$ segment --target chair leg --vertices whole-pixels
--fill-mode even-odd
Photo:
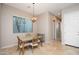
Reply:
[[[43,46],[43,42],[38,43],[42,46]]]
[[[22,43],[22,55],[24,55],[24,43]]]
[[[24,46],[22,49],[22,55],[24,55]]]
[[[32,54],[34,52],[33,49],[33,45],[32,48]]]
[[[24,48],[20,48],[19,53],[20,56],[21,54],[24,55]]]
[[[19,52],[19,56],[21,53],[22,49],[20,47]]]
[[[20,48],[18,46],[16,50],[19,50]]]
[[[43,43],[41,41],[41,46],[43,46]]]
[[[20,52],[18,53],[24,55],[24,43],[22,43],[22,48],[19,48],[19,50]]]

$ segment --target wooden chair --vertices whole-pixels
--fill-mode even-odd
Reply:
[[[33,38],[32,43],[30,45],[32,48],[32,53],[34,50],[34,48],[39,46],[40,40],[37,38]]]
[[[41,36],[41,38],[39,38],[41,46],[43,46],[43,44],[45,41],[45,35],[43,34],[38,33],[37,36]]]
[[[19,37],[20,36],[17,36],[18,42],[18,48],[16,49],[20,50],[19,54],[24,54],[25,48],[26,47],[30,46],[29,45],[28,42],[26,45],[26,42],[21,41]]]

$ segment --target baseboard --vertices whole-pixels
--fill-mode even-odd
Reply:
[[[1,47],[1,49],[6,48],[12,47],[18,45],[16,44],[11,44],[13,45],[9,45]]]
[[[79,47],[67,44],[64,45],[72,47],[76,48],[79,48]]]

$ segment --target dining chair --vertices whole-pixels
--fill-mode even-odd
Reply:
[[[45,41],[45,35],[43,34],[37,33],[38,38],[40,36],[42,37],[39,38],[41,46],[43,46],[43,44]]]
[[[26,42],[24,42],[18,37],[20,36],[17,36],[18,42],[18,48],[16,49],[20,50],[19,54],[24,54],[25,50],[26,49],[24,48],[29,46],[29,43],[26,44]]]
[[[34,37],[32,40],[32,43],[30,45],[32,49],[32,53],[34,50],[34,48],[39,46],[40,40],[39,39]]]

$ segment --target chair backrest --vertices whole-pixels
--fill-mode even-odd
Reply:
[[[41,40],[44,41],[45,41],[45,35],[43,34],[38,33],[37,35],[42,37]]]
[[[38,39],[39,38],[35,37],[32,39],[32,43],[38,43]]]

